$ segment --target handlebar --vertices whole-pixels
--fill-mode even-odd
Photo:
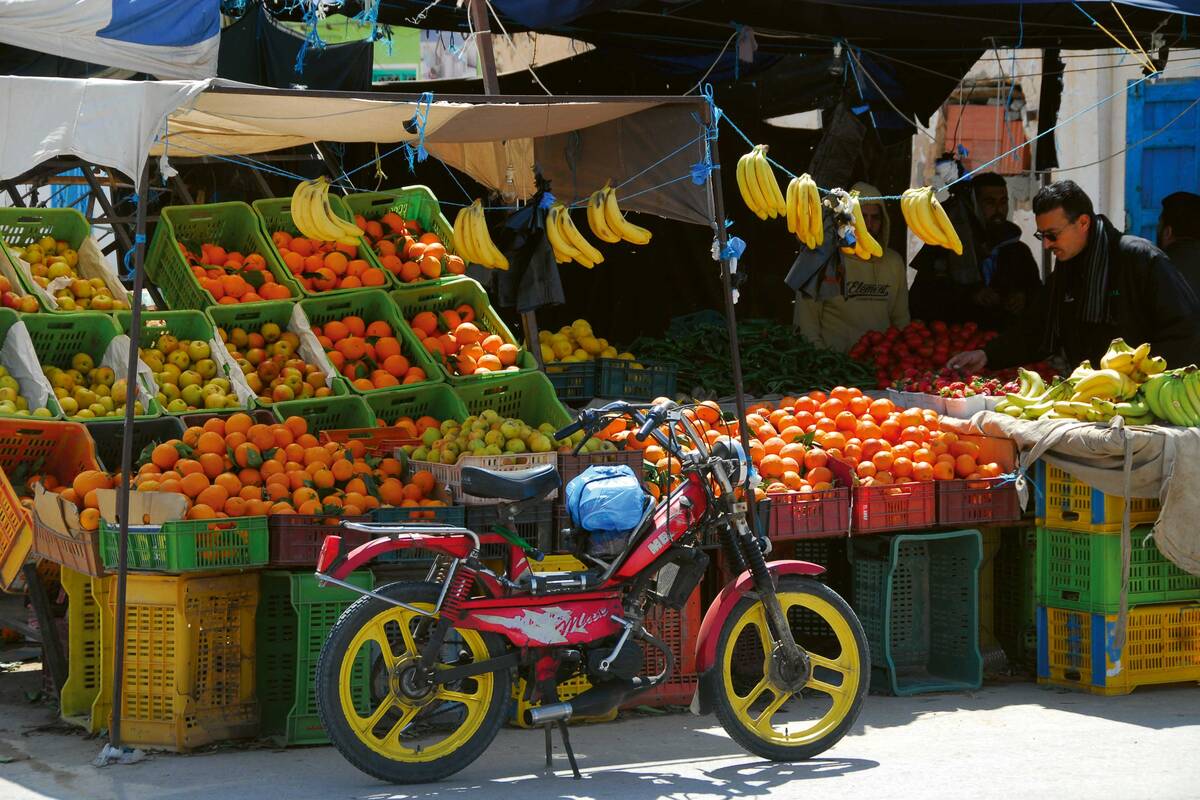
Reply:
[[[638,441],[644,441],[650,434],[654,430],[662,424],[665,419],[668,408],[666,403],[662,403],[654,405],[647,415],[645,420],[635,435]]]

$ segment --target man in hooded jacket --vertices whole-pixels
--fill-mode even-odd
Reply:
[[[1182,275],[1162,251],[1143,238],[1121,233],[1105,216],[1096,214],[1090,199],[1075,182],[1066,179],[1042,188],[1032,201],[1038,227],[1036,236],[1057,260],[1047,286],[1021,320],[981,350],[965,351],[950,358],[949,366],[965,370],[1000,369],[1038,361],[1061,353],[1069,366],[1088,358],[1095,367],[1113,339],[1118,337],[1135,346],[1146,341],[1152,345],[1152,354],[1163,356],[1171,367],[1181,367],[1200,359],[1200,301]]]
[[[845,353],[868,331],[883,331],[892,326],[902,328],[909,323],[907,272],[902,256],[887,247],[890,231],[890,219],[883,201],[868,201],[861,204],[864,221],[869,231],[884,249],[883,255],[864,260],[843,252],[826,270],[815,299],[804,297],[798,300],[797,321],[801,335],[819,346]],[[852,187],[862,197],[878,197],[881,193],[875,186],[861,182]]]

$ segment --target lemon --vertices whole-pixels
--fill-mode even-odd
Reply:
[[[580,348],[590,355],[597,355],[603,351],[604,347],[599,340],[592,336],[588,335],[580,338],[578,343]]]

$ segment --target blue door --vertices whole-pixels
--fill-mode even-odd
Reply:
[[[1174,192],[1183,190],[1200,193],[1200,104],[1194,104],[1200,96],[1200,79],[1190,78],[1140,83],[1129,92],[1127,106],[1126,196],[1126,231],[1154,241],[1162,198]],[[1141,140],[1157,132],[1152,138],[1140,144]]]

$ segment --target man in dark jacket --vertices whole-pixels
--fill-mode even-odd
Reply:
[[[1066,180],[1042,188],[1032,202],[1038,228],[1036,236],[1056,258],[1056,265],[1045,290],[1020,321],[987,345],[986,349],[958,353],[948,365],[976,373],[985,367],[999,369],[1042,360],[1062,352],[1070,365],[1089,358],[1095,368],[1113,338],[1121,337],[1133,345],[1149,341],[1153,354],[1163,356],[1171,367],[1183,366],[1200,359],[1200,300],[1163,252],[1144,239],[1119,232],[1108,219],[1095,213],[1090,199],[1074,181]]]
[[[1182,191],[1171,194],[1162,200],[1163,209],[1158,226],[1158,245],[1167,255],[1195,292],[1200,296],[1200,195]]]
[[[1020,241],[1021,229],[1008,220],[1009,200],[1007,184],[1001,175],[990,172],[973,176],[969,192],[960,193],[951,201],[962,208],[949,208],[964,244],[964,254],[958,257],[944,248],[925,246],[911,264],[919,272],[910,291],[909,303],[912,317],[964,322],[972,321],[987,329],[1002,329],[1020,316],[1042,287],[1037,264],[1028,246]]]

